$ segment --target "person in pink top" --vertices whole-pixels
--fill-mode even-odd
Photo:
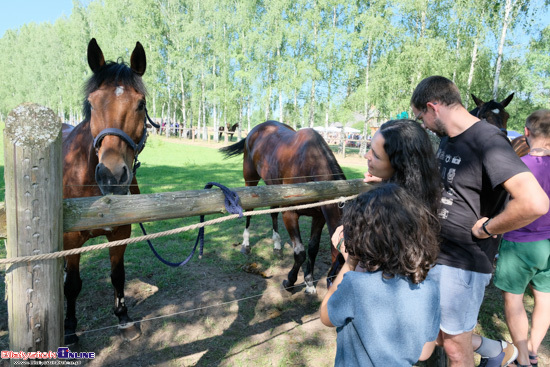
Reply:
[[[494,284],[503,291],[506,320],[513,341],[519,352],[517,359],[518,366],[538,366],[537,351],[550,325],[550,266],[550,211],[526,226],[504,234],[500,245]],[[534,112],[526,119],[525,134],[531,152],[521,159],[532,172],[547,195],[550,195],[550,110],[542,109]],[[531,336],[528,335],[529,323],[523,303],[523,295],[528,284],[531,288],[534,296],[535,304],[532,315]]]

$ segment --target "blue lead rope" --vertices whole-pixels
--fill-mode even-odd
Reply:
[[[227,211],[231,214],[239,214],[239,218],[243,216],[243,210],[239,203],[239,197],[237,193],[218,183],[212,182],[208,182],[204,188],[205,189],[209,189],[213,186],[217,186],[221,189],[225,196],[224,204]],[[155,249],[150,240],[147,240],[148,245],[156,257],[163,263],[169,266],[174,267],[182,266],[186,265],[193,256],[200,240],[199,257],[202,257],[204,245],[204,227],[200,227],[198,235],[194,247],[191,253],[184,261],[177,263],[170,262],[162,258]],[[139,223],[140,226],[144,235],[147,235],[144,227],[142,223]],[[200,223],[204,223],[204,215],[200,215]]]

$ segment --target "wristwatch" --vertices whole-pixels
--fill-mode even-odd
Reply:
[[[482,224],[482,228],[485,233],[490,237],[495,236],[489,232],[486,227],[492,218],[490,218],[488,219]]]

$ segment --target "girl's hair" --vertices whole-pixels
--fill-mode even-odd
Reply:
[[[388,156],[395,174],[388,181],[394,182],[406,189],[409,193],[418,198],[435,214],[439,206],[441,191],[440,177],[437,163],[430,138],[421,125],[411,120],[391,120],[381,125],[380,131],[385,140],[384,149]]]
[[[397,275],[408,277],[415,284],[422,282],[435,262],[439,251],[438,235],[439,231],[439,223],[436,216],[429,211],[424,205],[419,205],[418,201],[404,189],[394,183],[386,183],[377,186],[369,191],[361,194],[344,207],[342,222],[347,224],[344,227],[344,235],[347,253],[362,262],[367,271],[373,272],[380,270],[387,279]]]
[[[533,137],[537,138],[541,137],[546,138],[550,137],[550,110],[546,109],[541,109],[534,112],[527,117],[525,125],[530,131]]]

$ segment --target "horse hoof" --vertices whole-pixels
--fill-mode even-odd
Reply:
[[[283,251],[282,249],[278,249],[274,248],[273,250],[273,254],[279,258],[282,258],[283,256]]]
[[[313,286],[306,285],[305,292],[307,294],[316,294],[316,288],[317,287]]]
[[[65,335],[64,338],[64,346],[69,347],[69,346],[73,346],[78,343],[79,339],[77,335],[73,332],[68,335]]]
[[[249,255],[250,253],[250,247],[246,246],[248,247],[241,247],[241,250],[240,250],[242,254]]]
[[[118,327],[120,334],[124,341],[132,341],[140,337],[141,333],[141,331],[140,327],[138,323],[130,322],[129,323],[123,324],[118,326]]]
[[[297,287],[294,286],[294,284],[289,284],[291,283],[287,280],[284,280],[282,284],[284,289],[292,294],[296,293],[297,291]]]

